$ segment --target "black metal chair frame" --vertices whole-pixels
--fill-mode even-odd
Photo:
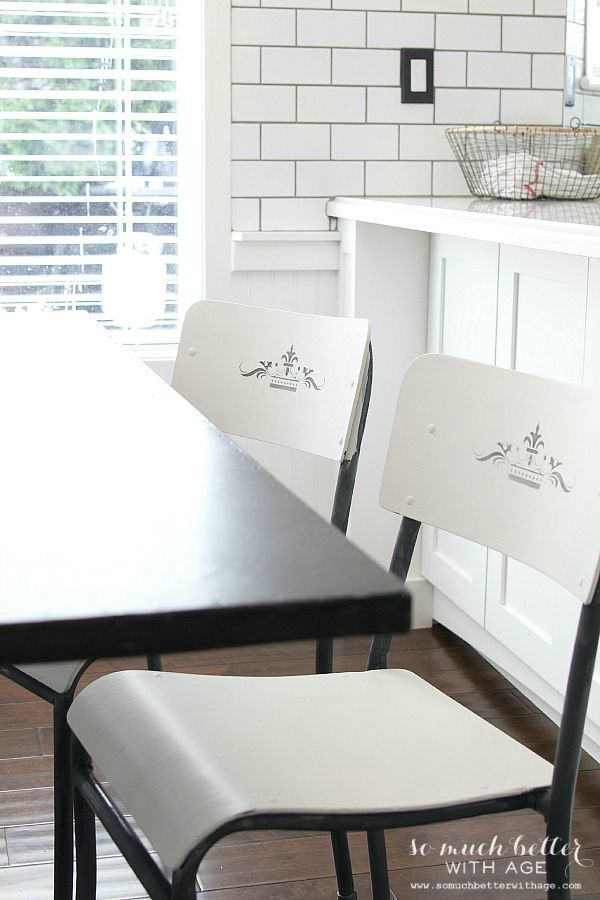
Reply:
[[[600,634],[600,578],[598,578],[590,604],[582,606],[574,644],[556,751],[552,784],[550,788],[517,796],[409,814],[405,817],[396,817],[396,824],[382,827],[396,827],[425,824],[526,808],[539,812],[544,816],[549,846],[556,839],[554,850],[570,845],[572,816],[583,734]],[[384,833],[380,828],[369,833],[369,849],[373,886],[373,900],[387,900],[390,895]],[[389,569],[405,581],[420,528],[421,522],[403,517]],[[570,900],[569,856],[554,852],[546,856],[546,882],[552,886],[548,891],[549,900]],[[392,635],[376,635],[372,642],[367,669],[386,669]]]
[[[358,426],[356,451],[353,456],[340,464],[331,517],[331,523],[346,535],[357,470],[372,390],[373,366],[373,357],[371,344],[369,344],[369,360],[362,408]],[[332,848],[338,884],[338,899],[343,900],[357,900],[353,882],[352,865],[346,832],[335,830],[331,832]],[[315,674],[325,674],[334,672],[334,638],[318,638],[316,644]]]
[[[54,900],[71,900],[73,893],[73,820],[74,798],[70,733],[67,723],[67,714],[82,676],[94,660],[88,660],[82,664],[75,678],[67,691],[58,692],[14,666],[0,666],[0,673],[50,704],[53,710],[53,738],[54,760],[53,796],[54,822]],[[162,670],[161,656],[156,655],[147,655],[147,668],[159,671]]]
[[[350,512],[362,442],[369,408],[372,388],[373,370],[373,359],[372,348],[369,343],[369,358],[360,417],[357,430],[356,449],[351,458],[344,460],[340,463],[330,522],[344,534],[346,534],[349,521]],[[333,672],[334,642],[333,638],[318,638],[316,644],[316,663],[315,670],[317,674],[329,673]]]

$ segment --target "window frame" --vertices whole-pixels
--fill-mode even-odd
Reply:
[[[582,90],[591,92],[600,93],[600,0],[586,0],[585,35],[585,46],[584,73],[580,80],[580,86]],[[596,17],[596,30],[592,32],[590,25],[591,16],[590,11],[594,5],[597,9]],[[593,36],[594,32],[596,38],[594,43]]]
[[[180,248],[179,265],[185,265],[185,253],[201,253],[202,283],[199,287],[197,299],[231,300],[231,178],[230,174],[231,158],[231,17],[230,4],[224,0],[182,0],[188,3],[202,3],[202,33],[200,37],[202,66],[199,97],[201,120],[203,203],[200,245],[185,243]],[[177,349],[175,345],[160,346],[147,344],[134,351],[164,379],[169,381]],[[185,180],[185,154],[180,154],[181,178]]]
[[[203,88],[204,153],[204,238],[203,242],[204,262],[204,298],[230,300],[231,278],[231,42],[230,30],[231,11],[230,4],[224,0],[202,0],[204,8],[204,32],[202,37],[204,68]]]

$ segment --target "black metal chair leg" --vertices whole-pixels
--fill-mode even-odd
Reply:
[[[330,833],[338,886],[338,900],[358,900],[354,885],[350,855],[347,836],[346,832],[334,831]],[[319,638],[316,643],[316,674],[330,673],[333,671],[334,651],[334,642],[332,638]]]
[[[330,673],[333,672],[334,650],[334,642],[332,638],[319,638],[316,642],[316,649],[315,668],[316,674]]]
[[[563,885],[568,885],[573,876],[569,874],[568,866],[572,859],[568,856],[564,856],[558,852],[561,846],[557,841],[557,846],[553,848],[554,852],[546,855],[546,882],[550,885],[556,886],[548,889],[548,896],[549,900],[571,900],[571,890],[567,887],[563,887]]]
[[[71,744],[71,735],[67,725],[66,716],[72,698],[70,694],[56,694],[53,704],[54,746],[54,900],[72,900],[73,892],[73,790]]]
[[[78,790],[75,790],[74,800],[76,854],[76,900],[95,900],[96,896],[97,870],[96,851],[96,825],[94,812]],[[92,769],[91,759],[80,743],[74,739],[74,770],[81,768]]]
[[[381,830],[367,832],[368,848],[371,876],[372,894],[373,900],[390,900],[391,893],[390,889],[386,847],[385,840],[385,832]]]
[[[339,900],[358,900],[353,879],[352,867],[347,835],[347,832],[333,831],[331,834],[331,840],[336,873],[338,889],[337,895]]]
[[[187,867],[182,868],[184,869],[176,870],[173,874],[171,893],[171,900],[195,900],[196,896],[196,884],[195,871]]]
[[[157,654],[148,654],[146,658],[147,658],[147,664],[148,670],[155,671],[163,671],[163,664],[161,655]]]

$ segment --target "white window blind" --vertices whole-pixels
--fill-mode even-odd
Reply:
[[[585,73],[581,81],[581,86],[586,90],[600,90],[600,0],[587,0],[586,17],[586,40]]]
[[[0,307],[12,311],[42,308],[57,311],[86,310],[131,343],[169,343],[176,339],[180,307],[178,285],[178,115],[178,78],[186,65],[179,65],[178,0],[0,0]]]

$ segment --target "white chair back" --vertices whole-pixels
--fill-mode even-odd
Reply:
[[[225,432],[297,449],[337,461],[353,454],[356,429],[368,365],[370,326],[366,320],[302,314],[215,301],[201,301],[191,307],[185,317],[172,383],[176,390]]]
[[[379,499],[383,507],[493,548],[536,569],[557,581],[586,603],[591,600],[598,576],[600,548],[600,393],[520,373],[447,356],[433,354],[420,357],[408,368],[402,384]]]

